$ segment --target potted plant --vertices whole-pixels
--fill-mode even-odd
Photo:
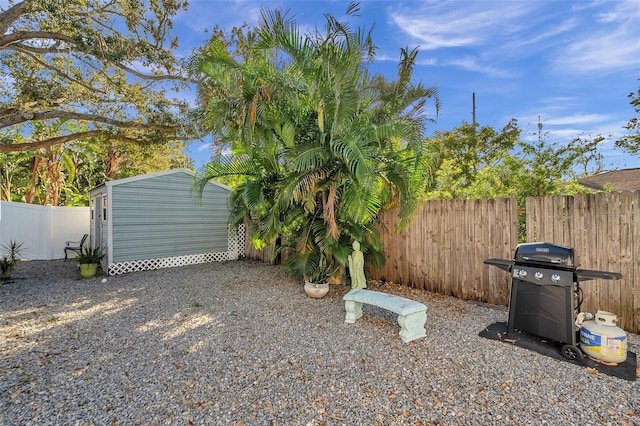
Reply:
[[[21,252],[23,243],[14,241],[16,240],[9,240],[9,242],[1,245],[6,254],[0,259],[0,280],[7,280],[11,278],[11,275],[17,265],[17,258]]]
[[[80,273],[83,278],[87,278],[95,276],[97,271],[97,267],[105,256],[104,250],[100,247],[91,248],[86,245],[82,247],[79,255],[75,259],[79,262],[80,266]]]
[[[328,293],[329,289],[330,268],[327,263],[325,255],[321,252],[317,265],[310,270],[306,271],[304,275],[305,284],[304,287],[305,292],[309,297],[316,298],[322,298]]]

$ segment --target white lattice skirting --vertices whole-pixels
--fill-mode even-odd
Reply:
[[[117,275],[131,272],[183,266],[195,264],[235,260],[240,256],[244,256],[244,241],[245,235],[244,224],[237,228],[229,228],[229,237],[228,252],[204,253],[161,258],[136,260],[109,264],[108,269],[109,275]]]
[[[228,252],[219,252],[215,253],[208,253],[153,259],[147,259],[131,261],[127,262],[113,263],[109,265],[109,275],[117,275],[125,273],[137,271],[152,270],[163,268],[184,266],[188,265],[231,260]]]

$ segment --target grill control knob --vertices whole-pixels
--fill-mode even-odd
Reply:
[[[538,271],[536,272],[535,272],[534,276],[536,280],[540,280],[544,278],[544,276],[542,272]]]
[[[552,273],[551,280],[553,282],[559,282],[561,279],[560,275],[556,273],[554,273],[553,275]]]
[[[520,269],[518,271],[518,275],[520,278],[524,278],[528,275],[526,270]]]

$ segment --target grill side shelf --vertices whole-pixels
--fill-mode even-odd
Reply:
[[[502,259],[492,258],[491,259],[487,259],[483,262],[486,264],[495,266],[507,272],[511,272],[511,268],[514,264],[513,260]]]
[[[588,280],[599,279],[618,280],[622,278],[622,274],[614,272],[594,270],[588,270],[578,269],[575,271],[576,281],[586,281]]]

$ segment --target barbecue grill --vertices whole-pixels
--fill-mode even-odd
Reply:
[[[495,266],[510,273],[512,278],[512,285],[509,304],[508,335],[514,335],[515,329],[562,343],[561,353],[566,359],[582,359],[582,353],[576,344],[577,336],[575,317],[580,309],[583,297],[579,282],[595,279],[620,279],[623,275],[613,272],[579,269],[574,261],[574,248],[543,242],[518,244],[513,260],[501,259],[486,259],[484,263]]]

